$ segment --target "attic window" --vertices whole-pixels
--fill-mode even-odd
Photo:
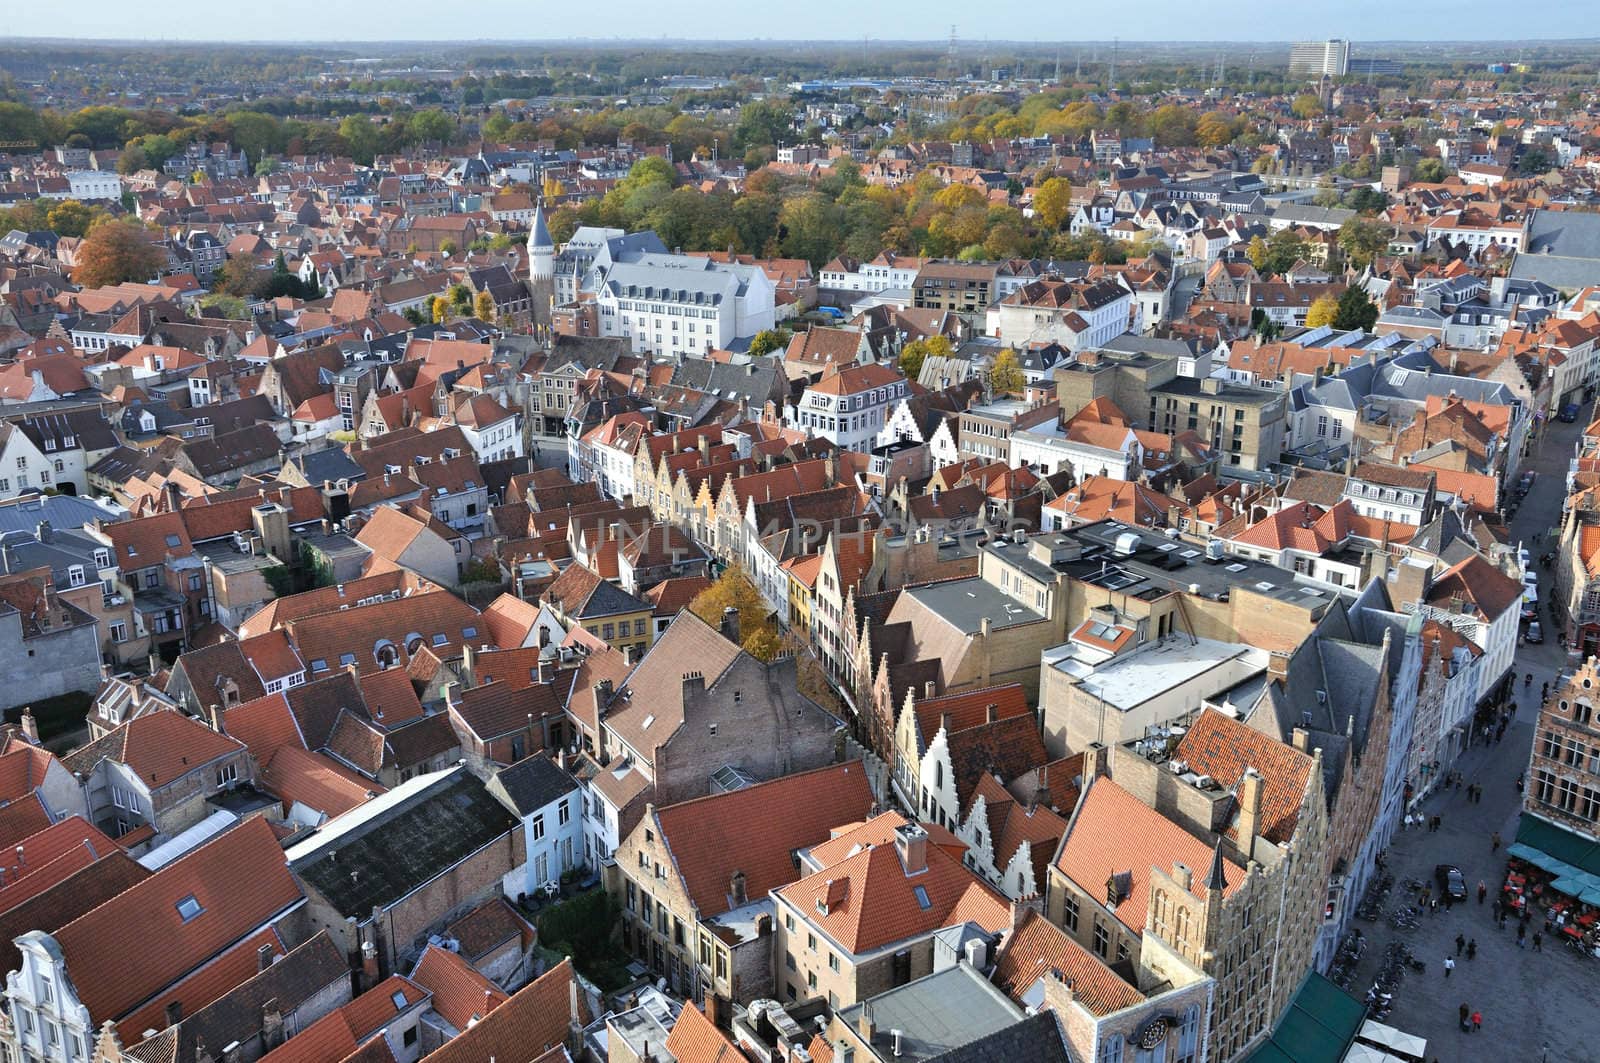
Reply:
[[[641,723],[641,727],[646,729],[654,722],[655,718],[654,714],[652,713],[647,715]]]
[[[447,637],[441,633],[437,633],[432,636],[432,645],[438,647],[446,645],[448,641]]]
[[[345,653],[340,655],[340,663],[342,667],[347,667],[356,663],[356,656],[352,653]]]
[[[925,911],[932,907],[930,899],[924,886],[918,885],[914,887],[914,894],[920,908]]]
[[[476,638],[478,632],[475,626],[468,626],[462,628],[462,635],[464,639]]]
[[[311,667],[313,672],[326,671],[328,667],[326,659],[322,659],[318,658],[311,661]]]
[[[170,547],[177,547],[180,545],[181,541],[180,537],[175,534],[170,534],[165,537],[166,545]]]
[[[203,912],[203,908],[193,894],[186,896],[177,902],[176,908],[184,923],[189,922]]]
[[[402,991],[397,990],[391,995],[391,1000],[397,1010],[404,1010],[407,1005],[407,1001],[405,995]]]

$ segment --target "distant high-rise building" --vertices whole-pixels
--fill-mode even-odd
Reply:
[[[1349,41],[1332,39],[1325,41],[1300,42],[1293,45],[1290,56],[1289,69],[1290,76],[1321,76],[1342,77],[1348,73],[1350,54]]]

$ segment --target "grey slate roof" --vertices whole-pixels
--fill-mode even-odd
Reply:
[[[551,760],[546,753],[525,758],[496,772],[490,789],[499,788],[503,800],[508,800],[518,816],[529,816],[578,788],[574,778]]]

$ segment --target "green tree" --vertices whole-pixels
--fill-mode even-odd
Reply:
[[[434,108],[414,113],[406,123],[406,134],[411,143],[437,142],[445,145],[452,141],[456,132],[456,123],[440,109]]]
[[[757,332],[750,342],[748,353],[754,357],[760,357],[786,348],[791,338],[791,334],[787,330],[775,329],[765,329]]]
[[[229,112],[227,118],[231,131],[230,138],[234,147],[243,151],[249,160],[259,159],[264,153],[278,153],[282,151],[287,141],[282,121],[276,116],[254,111]]]
[[[90,230],[79,250],[78,263],[72,277],[81,286],[90,288],[132,281],[145,281],[154,276],[166,261],[164,252],[151,240],[151,234],[137,222],[106,219]]]
[[[459,247],[455,241],[451,239],[444,239],[439,246],[439,251],[446,256],[453,256],[459,251]]]
[[[97,209],[86,205],[76,200],[69,199],[60,201],[49,209],[46,216],[49,227],[59,235],[69,237],[80,237],[86,234],[91,226],[104,213]]]
[[[742,106],[733,134],[734,147],[740,151],[777,145],[790,130],[790,110],[782,101],[768,99],[753,101]]]
[[[1438,183],[1444,181],[1448,174],[1447,166],[1440,158],[1426,157],[1418,160],[1412,170],[1412,181],[1422,183]]]
[[[1351,284],[1339,298],[1337,311],[1332,322],[1334,327],[1341,330],[1351,330],[1358,329],[1370,331],[1376,323],[1379,316],[1379,310],[1360,286]]]
[[[988,381],[993,394],[1015,393],[1023,391],[1026,385],[1026,381],[1014,350],[1007,348],[998,353],[988,371]]]
[[[699,594],[689,605],[690,611],[714,628],[720,628],[725,611],[730,608],[737,611],[742,648],[762,660],[771,660],[777,653],[781,645],[774,622],[763,599],[741,565],[736,562],[727,568],[717,580]]]
[[[1246,248],[1246,256],[1257,271],[1264,271],[1270,258],[1270,251],[1266,241],[1259,234],[1252,237]]]
[[[458,283],[451,286],[449,291],[450,300],[454,307],[465,308],[471,304],[472,296],[471,290],[466,284]]]
[[[952,357],[953,348],[948,338],[941,334],[909,342],[902,348],[897,365],[909,380],[917,380],[927,357]]]
[[[1268,253],[1264,272],[1275,273],[1282,273],[1287,271],[1306,255],[1305,241],[1292,228],[1285,228],[1272,233],[1267,240]]]
[[[1034,216],[1045,230],[1054,232],[1060,229],[1070,215],[1072,191],[1070,182],[1065,178],[1051,177],[1035,190],[1032,203]]]
[[[1291,105],[1291,111],[1296,117],[1306,121],[1320,116],[1323,112],[1322,106],[1317,96],[1310,93],[1303,93],[1295,97]]]
[[[1308,311],[1305,323],[1307,328],[1315,328],[1325,325],[1331,325],[1336,317],[1339,306],[1339,300],[1330,293],[1321,296],[1313,302]]]
[[[338,135],[343,140],[350,155],[355,162],[362,165],[370,165],[373,161],[380,142],[380,133],[366,115],[353,114],[343,118],[338,127]]]
[[[1538,175],[1549,171],[1552,167],[1548,154],[1539,148],[1532,148],[1524,153],[1518,161],[1517,166],[1518,171],[1525,175]]]
[[[242,298],[221,292],[214,292],[200,298],[199,305],[204,309],[212,311],[212,315],[234,320],[246,320],[250,317],[246,303]]]
[[[1339,246],[1349,262],[1358,268],[1365,268],[1376,254],[1381,253],[1388,245],[1390,232],[1389,227],[1379,222],[1356,218],[1342,225],[1338,234]]]

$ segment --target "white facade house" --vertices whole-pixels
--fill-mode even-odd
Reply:
[[[910,289],[923,265],[924,259],[897,255],[885,250],[870,262],[861,263],[851,259],[837,258],[829,262],[818,274],[819,286],[826,289],[867,292],[879,292],[891,289]]]
[[[54,487],[56,482],[53,464],[39,448],[16,426],[4,423],[0,428],[0,498],[10,498],[27,491]]]
[[[895,368],[877,363],[845,369],[827,376],[806,388],[798,402],[786,408],[786,425],[828,439],[842,449],[865,452],[871,449],[887,424],[889,412],[906,396],[906,380]]]
[[[69,1063],[82,1063],[90,1058],[95,1030],[88,1008],[78,999],[75,988],[67,977],[65,955],[56,940],[44,931],[32,930],[14,940],[21,957],[21,967],[7,974],[6,993],[13,1035],[24,1059]]]
[[[121,178],[115,172],[95,171],[71,171],[67,176],[70,192],[68,198],[82,201],[87,200],[120,200],[123,192]]]
[[[585,864],[583,795],[576,780],[566,770],[546,754],[528,757],[496,772],[488,785],[491,792],[522,820],[526,849],[526,860],[503,876],[502,888],[507,898],[529,897],[558,888],[561,875]]]
[[[649,253],[615,263],[598,278],[595,289],[600,335],[626,337],[634,351],[657,355],[701,357],[713,349],[727,349],[739,338],[747,339],[775,325],[775,288],[761,267],[722,263],[703,257]]]
[[[1071,351],[1095,349],[1128,331],[1132,313],[1132,292],[1115,281],[1109,280],[1087,283],[1045,278],[1023,286],[988,309],[987,332],[1014,347],[1054,342]]]

